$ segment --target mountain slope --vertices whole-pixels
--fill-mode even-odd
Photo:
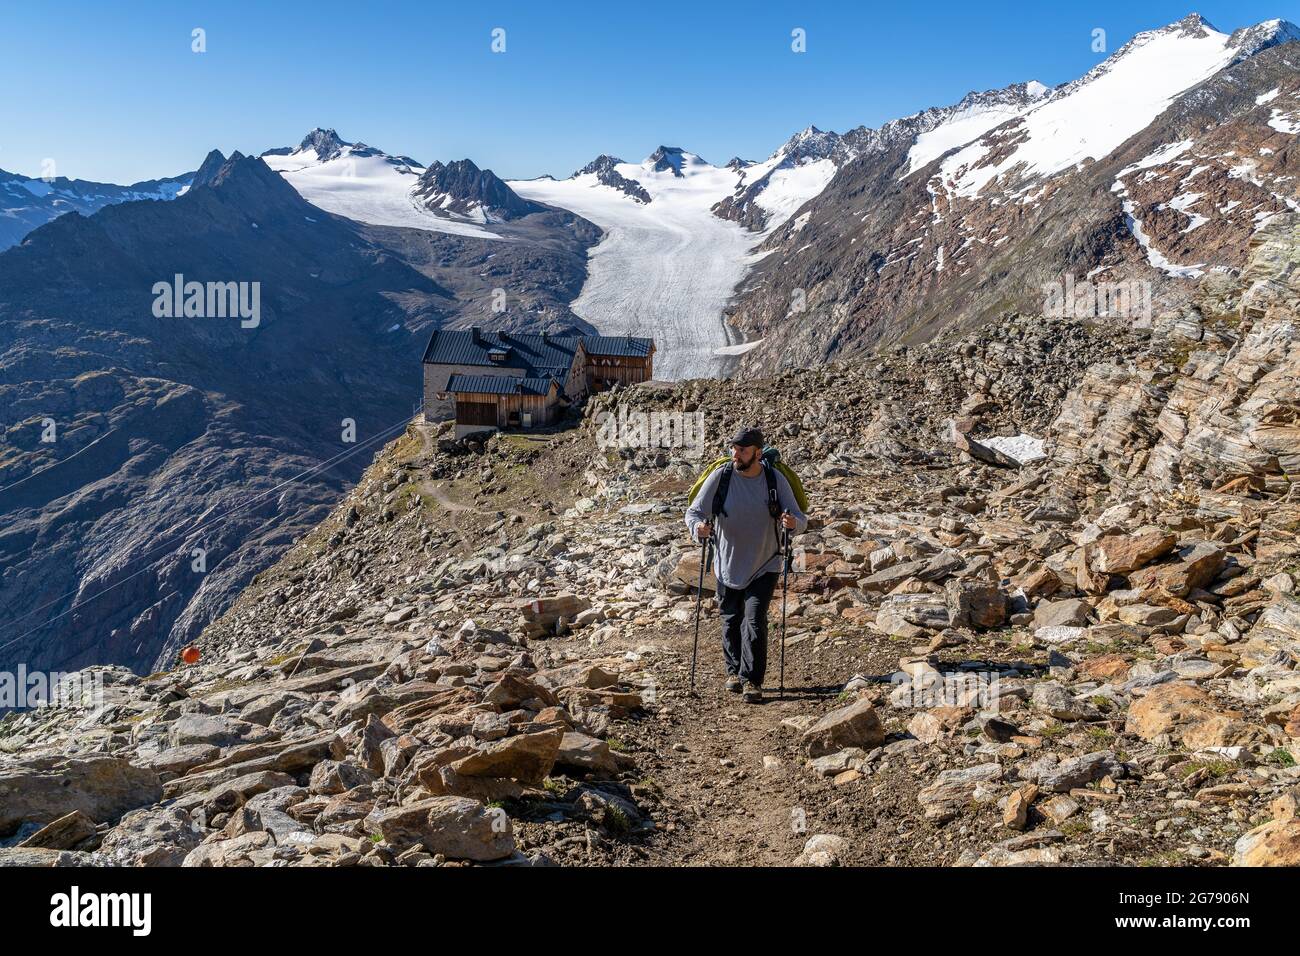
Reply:
[[[594,227],[558,210],[534,216],[510,243],[364,225],[321,211],[258,158],[215,156],[205,161],[199,184],[173,203],[130,203],[56,219],[0,258],[0,667],[16,661],[48,669],[106,660],[147,671],[199,631],[258,569],[272,560],[345,491],[392,426],[400,427],[420,399],[419,357],[431,327],[480,322],[495,285],[510,287],[509,308],[497,319],[505,328],[592,331],[564,306],[581,285],[586,247],[597,237]],[[256,318],[159,317],[178,275],[185,282],[242,283]],[[195,547],[207,549],[202,570],[194,567]],[[51,421],[56,441],[44,442]]]
[[[870,349],[880,342],[925,340],[951,328],[969,327],[1007,310],[1043,311],[1045,284],[1092,278],[1113,283],[1150,283],[1154,311],[1177,306],[1190,292],[1189,280],[1209,268],[1237,268],[1244,261],[1247,238],[1263,218],[1289,208],[1298,198],[1287,117],[1294,108],[1295,28],[1277,21],[1225,36],[1194,17],[1136,38],[1085,76],[1043,95],[1029,109],[971,142],[918,165],[901,145],[857,157],[793,220],[764,241],[767,256],[744,281],[728,314],[746,337],[765,340],[743,359],[750,367],[814,363],[845,350]]]
[[[752,346],[721,320],[737,284],[763,255],[755,249],[771,234],[784,229],[797,231],[807,219],[797,213],[824,191],[844,166],[860,158],[911,149],[927,155],[955,135],[972,135],[1025,110],[1047,92],[1044,86],[1033,82],[967,96],[956,105],[928,110],[874,129],[860,127],[842,135],[810,127],[792,137],[761,164],[735,160],[719,168],[678,147],[660,146],[641,164],[624,163],[605,154],[562,181],[547,178],[509,183],[519,195],[573,211],[605,229],[606,237],[592,252],[589,279],[572,310],[607,334],[653,335],[659,346],[655,374],[669,379],[723,374]]]
[[[194,175],[190,173],[170,178],[143,181],[127,186],[68,179],[64,177],[35,179],[0,170],[0,251],[18,243],[33,230],[59,216],[74,211],[87,216],[108,205],[130,201],[174,199],[186,191]]]

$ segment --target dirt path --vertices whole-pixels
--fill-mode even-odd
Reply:
[[[657,834],[646,843],[648,865],[788,865],[800,854],[809,835],[840,832],[863,844],[851,863],[933,862],[936,854],[925,845],[916,845],[905,819],[915,813],[915,786],[909,779],[884,787],[873,777],[838,786],[807,771],[798,744],[798,730],[781,724],[783,720],[820,715],[836,706],[844,682],[855,673],[888,674],[897,658],[897,647],[827,642],[815,649],[812,635],[790,628],[786,665],[786,697],[779,699],[779,623],[772,626],[766,700],[760,705],[748,705],[726,689],[716,613],[705,616],[701,631],[695,696],[689,692],[693,624],[677,626],[648,639],[646,635],[601,647],[611,655],[653,647],[647,668],[654,678],[657,716],[620,724],[611,731],[619,747],[635,756],[645,785],[654,791],[658,802]]]
[[[764,704],[751,706],[723,688],[725,675],[715,619],[703,626],[695,697],[689,694],[690,634],[673,642],[675,661],[686,665],[671,668],[661,693],[676,723],[661,771],[666,803],[680,812],[683,820],[663,840],[666,859],[653,852],[651,862],[772,865],[788,863],[803,848],[798,829],[797,785],[792,776],[800,772],[780,743],[792,733],[779,727],[782,719],[806,713],[807,704],[790,693],[781,701],[773,690]],[[803,685],[801,678],[788,672],[792,685]]]
[[[487,513],[455,501],[448,496],[442,486],[428,480],[422,480],[419,484],[419,490],[433,498],[441,507],[449,511],[458,512],[472,512]]]

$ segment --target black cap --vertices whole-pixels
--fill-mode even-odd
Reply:
[[[764,439],[761,431],[757,428],[742,426],[732,437],[729,442],[730,445],[743,446],[752,446],[760,449],[764,447]]]

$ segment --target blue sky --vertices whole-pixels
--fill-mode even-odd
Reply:
[[[209,148],[253,152],[296,143],[312,126],[334,126],[342,136],[427,162],[467,157],[507,178],[568,174],[603,151],[638,161],[661,143],[683,146],[718,164],[735,155],[761,159],[807,124],[840,131],[956,101],[967,92],[1034,78],[1050,85],[1074,78],[1106,56],[1092,51],[1092,30],[1104,29],[1110,53],[1136,32],[1177,20],[1195,9],[1223,31],[1275,17],[1300,20],[1300,0],[1199,4],[1097,2],[1070,4],[935,2],[924,4],[845,2],[693,4],[685,1],[599,4],[292,2],[69,2],[58,4],[0,2],[0,168],[36,177],[51,158],[57,175],[124,183],[194,169]],[[207,52],[191,52],[193,28],[206,30]],[[806,30],[806,53],[791,51],[793,29]],[[491,52],[493,28],[505,29],[505,53]]]

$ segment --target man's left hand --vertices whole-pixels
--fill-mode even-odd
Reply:
[[[790,530],[794,530],[797,526],[797,522],[794,516],[787,512],[783,512],[781,519],[781,523],[784,528]]]

